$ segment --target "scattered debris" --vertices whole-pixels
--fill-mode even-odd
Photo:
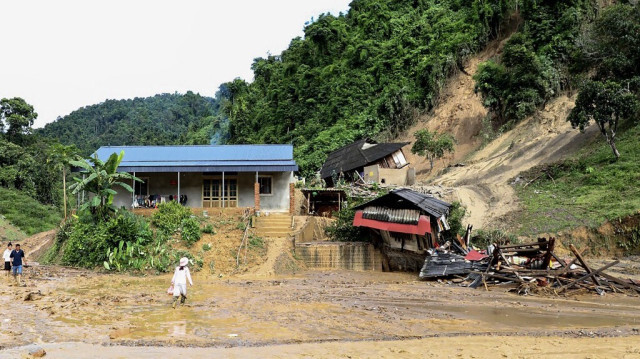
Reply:
[[[467,276],[459,284],[474,287],[503,284],[514,284],[516,292],[520,294],[546,294],[557,295],[570,293],[574,291],[593,291],[601,295],[607,292],[618,293],[630,291],[640,293],[640,284],[630,279],[620,279],[604,272],[620,262],[615,260],[597,269],[591,268],[582,255],[587,249],[580,252],[573,245],[569,245],[574,258],[568,262],[558,257],[554,252],[556,238],[538,238],[537,242],[504,245],[492,244],[487,250],[479,251],[464,248],[465,241],[461,240],[461,246],[442,246],[432,251],[425,261],[420,274],[420,279],[429,279],[453,276]]]

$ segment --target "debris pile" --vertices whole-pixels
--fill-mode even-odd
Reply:
[[[620,262],[615,260],[599,268],[593,268],[585,261],[583,254],[588,248],[578,251],[573,244],[569,246],[574,257],[569,261],[560,258],[554,253],[556,238],[538,238],[537,242],[504,245],[492,244],[486,250],[478,251],[470,248],[467,235],[459,240],[460,243],[448,244],[430,252],[420,273],[420,279],[432,279],[453,276],[465,276],[462,284],[474,288],[483,286],[512,283],[516,286],[515,290],[520,294],[545,293],[558,295],[577,290],[595,291],[599,294],[631,291],[640,293],[640,284],[630,279],[620,279],[604,272]]]

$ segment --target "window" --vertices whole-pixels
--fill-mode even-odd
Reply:
[[[262,195],[271,195],[272,193],[272,177],[259,177],[258,179],[260,191],[259,193]]]

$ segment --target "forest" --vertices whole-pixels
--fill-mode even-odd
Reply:
[[[89,155],[103,145],[159,145],[182,144],[202,144],[219,143],[225,139],[227,121],[219,112],[222,100],[221,93],[217,93],[215,98],[205,97],[190,91],[185,94],[161,94],[150,97],[121,100],[107,100],[102,103],[81,108],[48,124],[42,129],[35,132],[43,136],[55,139],[66,145],[76,145],[83,155]]]
[[[337,15],[322,14],[304,29],[304,38],[294,38],[287,49],[280,54],[255,59],[253,64],[254,80],[251,84],[239,78],[225,85],[229,90],[229,104],[223,108],[230,120],[230,143],[294,143],[297,162],[303,175],[309,175],[318,170],[329,152],[362,137],[391,138],[412,124],[419,112],[430,109],[438,99],[438,94],[450,74],[460,70],[465,59],[479,50],[500,32],[500,26],[513,7],[513,0],[445,0],[385,1],[357,0],[351,3],[349,13]]]
[[[225,85],[229,90],[228,104],[222,108],[230,120],[230,143],[294,143],[297,162],[303,175],[309,176],[320,168],[328,153],[363,136],[384,140],[391,139],[414,122],[419,115],[428,112],[438,100],[439,92],[451,74],[463,70],[464,61],[490,41],[502,35],[507,21],[516,18],[518,30],[509,39],[502,54],[481,65],[474,78],[477,92],[491,111],[490,123],[496,128],[507,127],[533,113],[563,91],[578,91],[582,89],[607,87],[612,96],[630,105],[625,109],[618,108],[614,117],[629,118],[635,112],[637,95],[620,97],[631,92],[636,93],[638,69],[638,5],[621,3],[607,8],[592,0],[551,1],[531,0],[518,1],[498,0],[456,1],[389,1],[355,0],[348,13],[337,16],[323,14],[305,28],[305,38],[294,38],[287,49],[280,54],[255,59],[253,64],[254,80],[251,84],[239,78]],[[582,129],[592,118],[589,109],[595,99],[586,92],[578,100],[578,108],[570,118],[573,125]],[[603,127],[608,142],[612,135]],[[608,80],[617,83],[605,85]]]

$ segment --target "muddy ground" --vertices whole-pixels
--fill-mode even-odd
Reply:
[[[26,269],[27,287],[8,286],[4,277],[0,289],[0,307],[4,309],[0,337],[0,358],[20,357],[28,349],[23,346],[35,343],[44,346],[49,353],[47,357],[81,358],[85,348],[100,357],[146,357],[144,353],[175,353],[180,348],[188,347],[192,357],[204,357],[213,353],[235,357],[253,357],[258,353],[284,357],[350,357],[415,357],[415,353],[439,353],[446,357],[495,357],[499,352],[507,356],[585,354],[577,357],[607,357],[615,349],[616,357],[640,357],[640,301],[638,297],[608,294],[604,296],[589,294],[549,298],[509,294],[506,287],[495,287],[489,290],[464,288],[445,283],[417,281],[415,274],[336,271],[309,271],[296,276],[263,278],[248,275],[231,277],[207,276],[204,272],[194,273],[195,286],[190,289],[187,305],[174,310],[170,306],[171,297],[165,294],[170,276],[135,276],[106,274],[55,267],[36,266]],[[470,345],[478,346],[478,350],[470,350]]]

